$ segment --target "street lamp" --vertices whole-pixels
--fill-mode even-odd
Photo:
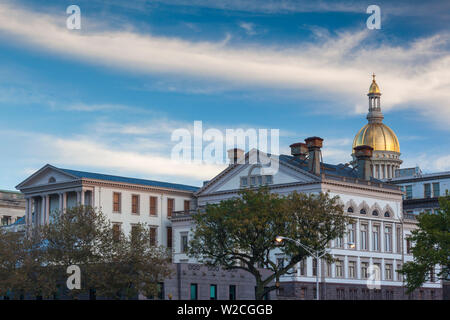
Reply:
[[[282,236],[277,236],[275,239],[276,242],[281,244],[284,240],[291,241],[295,243],[299,246],[306,250],[312,257],[316,259],[316,300],[319,300],[319,259],[325,255],[329,250],[330,249],[315,250],[303,244],[299,241],[294,239]],[[355,243],[351,242],[346,243],[348,244],[351,249],[355,248]]]

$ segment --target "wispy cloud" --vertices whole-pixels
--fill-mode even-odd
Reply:
[[[255,29],[255,25],[253,23],[247,22],[241,22],[239,25],[240,27],[246,31],[247,35],[255,35],[256,33]]]
[[[342,112],[366,112],[366,98],[360,92],[366,92],[369,82],[368,76],[372,71],[377,73],[383,96],[383,110],[404,108],[412,110],[433,119],[448,128],[450,121],[450,89],[450,54],[448,50],[450,43],[449,33],[417,40],[406,47],[384,44],[380,45],[370,44],[370,32],[366,31],[340,33],[337,37],[324,36],[320,42],[294,45],[287,48],[253,45],[231,46],[227,40],[219,42],[192,42],[176,38],[159,37],[128,31],[79,32],[66,30],[55,17],[26,10],[7,4],[0,4],[0,30],[9,35],[9,40],[22,41],[30,45],[92,63],[144,73],[162,73],[170,75],[182,75],[203,79],[236,83],[241,85],[300,90],[310,95],[330,97],[331,101],[349,106]]]

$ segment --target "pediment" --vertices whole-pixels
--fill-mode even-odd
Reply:
[[[241,188],[241,178],[245,177],[249,178],[253,176],[261,176],[268,175],[272,176],[272,182],[269,186],[278,185],[276,186],[298,183],[300,184],[320,181],[320,178],[308,172],[283,161],[276,157],[271,157],[264,153],[259,152],[259,157],[265,165],[261,165],[258,163],[247,163],[250,161],[240,161],[244,163],[230,166],[220,173],[195,194],[198,196],[202,196],[218,192],[224,192],[234,190]],[[258,152],[253,150],[246,154],[246,160],[250,157],[252,152]],[[268,167],[277,168],[273,171],[263,169]]]
[[[55,184],[69,182],[77,179],[78,178],[67,173],[60,169],[50,165],[47,165],[37,171],[18,185],[15,187],[19,190],[36,187],[52,184]]]

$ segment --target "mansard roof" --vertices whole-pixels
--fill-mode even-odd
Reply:
[[[160,181],[135,178],[126,177],[118,176],[96,173],[82,171],[78,171],[69,169],[65,169],[59,168],[64,172],[79,178],[102,180],[115,182],[119,182],[133,184],[143,185],[180,190],[186,191],[190,191],[195,192],[200,188],[194,186],[172,183]]]

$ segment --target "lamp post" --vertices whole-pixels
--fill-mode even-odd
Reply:
[[[327,249],[319,250],[315,250],[303,244],[299,241],[291,238],[280,236],[275,237],[276,242],[281,243],[285,240],[291,241],[295,243],[299,246],[306,250],[312,257],[316,259],[316,300],[319,300],[319,259],[325,255],[328,251]],[[351,242],[346,243],[351,247],[349,248],[354,248],[355,244]]]

